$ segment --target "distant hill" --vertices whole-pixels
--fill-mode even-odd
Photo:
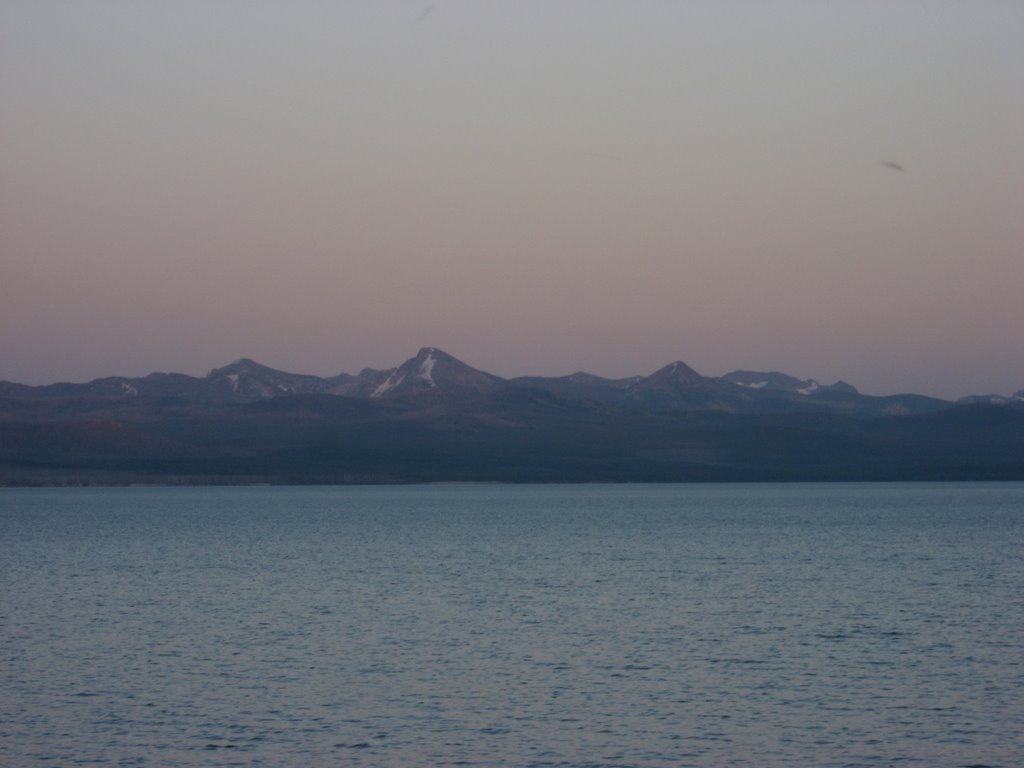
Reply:
[[[426,347],[395,368],[324,377],[282,372],[244,358],[199,377],[160,372],[137,378],[109,377],[82,384],[63,383],[36,387],[0,381],[0,484],[222,483],[227,482],[316,483],[467,481],[510,482],[939,479],[1024,479],[1024,390],[1008,397],[974,397],[955,403],[918,395],[866,396],[844,381],[829,385],[776,372],[736,371],[721,377],[705,377],[678,360],[649,375],[612,380],[580,371],[569,376],[504,378],[473,368],[435,347]]]

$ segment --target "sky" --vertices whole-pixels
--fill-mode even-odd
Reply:
[[[736,369],[775,370],[828,382],[842,379],[873,395],[910,391],[951,398],[1024,387],[1024,2],[913,1],[679,2],[588,0],[278,1],[238,0],[0,0],[0,379],[36,384],[168,370],[199,375],[244,356],[289,371],[325,375],[396,366],[423,346],[435,346],[497,375],[646,374],[677,359],[710,376]]]

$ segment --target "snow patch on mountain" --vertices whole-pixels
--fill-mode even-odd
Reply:
[[[379,398],[391,389],[400,385],[406,377],[403,375],[396,380],[394,378],[396,374],[392,374],[391,376],[375,389],[371,396],[374,399]]]
[[[1008,405],[1013,402],[1020,402],[1024,401],[1023,390],[1008,397],[998,394],[970,395],[959,399],[957,403],[963,405],[977,405],[981,404],[994,405]]]
[[[434,349],[429,349],[428,352],[427,357],[421,362],[418,377],[423,380],[427,381],[432,388],[437,386],[432,376],[432,371],[436,362],[433,356]]]

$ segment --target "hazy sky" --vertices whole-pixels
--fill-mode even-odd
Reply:
[[[169,370],[200,374],[245,355],[286,370],[324,375],[395,365],[430,344],[498,375],[643,374],[679,358],[708,376],[738,368],[778,370],[831,382],[840,377],[871,393],[913,391],[942,396],[1016,391],[1024,382],[1024,2],[906,2],[765,2],[487,1],[0,0],[0,379],[37,383]]]

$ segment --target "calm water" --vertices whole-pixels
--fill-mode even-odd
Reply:
[[[585,486],[465,486],[346,488],[0,490],[0,760],[1,765],[540,766],[1020,766],[1024,759],[1024,484]]]

